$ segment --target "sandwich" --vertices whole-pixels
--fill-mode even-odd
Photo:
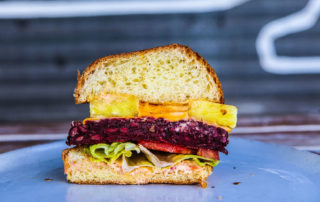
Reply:
[[[205,181],[219,162],[219,153],[229,154],[226,147],[229,142],[229,134],[236,125],[237,117],[237,107],[224,104],[224,98],[220,82],[213,68],[197,53],[192,51],[189,47],[177,44],[173,44],[165,46],[133,52],[107,56],[97,60],[87,67],[82,74],[78,73],[78,80],[74,95],[76,104],[89,103],[90,116],[81,121],[73,121],[65,144],[75,147],[64,150],[62,154],[64,165],[64,171],[69,182],[81,184],[140,184],[157,183],[180,184],[199,184],[203,187],[207,186]]]

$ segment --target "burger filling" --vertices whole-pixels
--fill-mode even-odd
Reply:
[[[124,172],[129,172],[136,168],[143,166],[146,167],[151,167],[164,168],[171,167],[175,164],[181,161],[186,160],[194,161],[199,166],[204,166],[206,165],[215,166],[219,163],[219,159],[213,159],[191,154],[176,154],[158,151],[148,149],[140,144],[137,144],[129,142],[115,142],[111,144],[106,144],[104,143],[91,145],[83,147],[83,151],[89,155],[96,160],[101,161],[107,163],[120,163]]]
[[[67,145],[89,145],[101,143],[124,142],[128,141],[133,142],[147,141],[148,142],[163,143],[185,147],[192,149],[197,149],[201,148],[205,149],[209,149],[222,152],[227,153],[226,147],[229,141],[228,138],[228,132],[221,128],[198,121],[192,120],[182,120],[173,122],[160,118],[144,117],[146,118],[129,118],[131,119],[117,118],[101,119],[97,121],[88,121],[84,124],[81,122],[73,122],[69,134],[67,141]]]
[[[170,103],[156,104],[140,101],[137,97],[130,95],[109,94],[93,98],[90,102],[90,118],[86,119],[82,122],[77,121],[72,123],[67,140],[68,145],[82,146],[85,152],[97,160],[112,163],[121,161],[122,167],[124,171],[129,171],[140,166],[146,166],[167,167],[183,160],[189,160],[194,161],[200,166],[210,165],[213,166],[217,165],[219,161],[219,156],[218,152],[228,153],[226,147],[229,141],[228,134],[236,124],[236,119],[237,110],[234,106],[215,103],[204,100],[190,100],[184,103]]]

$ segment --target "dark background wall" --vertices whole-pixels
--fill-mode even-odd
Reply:
[[[263,26],[269,22],[301,10],[307,4],[307,0],[254,0],[229,10],[197,14],[130,15],[120,16],[88,17],[45,19],[0,19],[0,122],[61,121],[77,119],[82,119],[88,115],[88,105],[75,105],[72,95],[76,82],[76,69],[82,70],[97,58],[111,54],[142,49],[172,43],[181,43],[187,45],[204,56],[215,69],[221,80],[226,99],[226,103],[238,106],[240,115],[291,114],[320,114],[320,74],[277,75],[265,72],[260,66],[255,45],[257,36]],[[279,55],[298,56],[315,56],[320,55],[320,28],[318,20],[317,25],[311,29],[300,33],[293,34],[277,40],[275,46]]]

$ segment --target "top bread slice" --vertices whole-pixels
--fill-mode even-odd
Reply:
[[[109,93],[136,95],[141,101],[158,104],[171,102],[178,103],[186,102],[191,99],[206,99],[213,102],[220,103],[224,103],[224,98],[220,82],[213,68],[197,53],[193,51],[187,46],[176,44],[170,44],[170,45],[133,52],[107,56],[97,60],[87,67],[82,74],[78,73],[78,81],[74,95],[76,104],[89,102],[97,96]]]

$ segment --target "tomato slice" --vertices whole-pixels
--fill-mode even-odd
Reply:
[[[172,145],[173,144],[162,143],[150,142],[142,141],[138,143],[145,147],[149,149],[161,151],[172,153],[189,154],[194,154],[196,153],[195,150],[186,148],[187,147]]]
[[[168,152],[170,153],[189,154],[196,154],[200,156],[217,160],[219,160],[219,155],[218,151],[216,151],[208,149],[203,149],[201,148],[197,150],[191,149],[181,146],[174,145],[166,143],[160,143],[152,142],[142,141],[138,143],[149,149],[160,151]]]
[[[215,151],[213,150],[200,148],[199,150],[198,148],[197,155],[212,159],[219,160],[219,155],[218,151]]]

